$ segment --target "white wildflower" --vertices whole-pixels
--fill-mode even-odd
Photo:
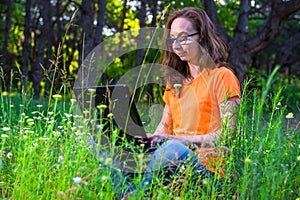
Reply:
[[[72,117],[72,114],[66,113],[63,114],[68,118]]]
[[[293,119],[294,118],[294,114],[291,112],[286,115],[286,119]]]
[[[10,131],[11,130],[10,127],[4,127],[3,126],[2,131],[7,132],[5,131]]]
[[[79,184],[82,180],[82,178],[80,177],[73,177],[72,179],[75,184]]]
[[[57,162],[61,164],[65,163],[64,162],[64,156],[59,156]]]
[[[96,127],[101,130],[103,130],[104,126],[105,125],[100,124],[102,125],[97,124]]]
[[[33,143],[32,145],[33,147],[37,147],[38,145],[38,143]]]
[[[7,138],[10,137],[6,134],[1,134],[1,137],[3,138]]]

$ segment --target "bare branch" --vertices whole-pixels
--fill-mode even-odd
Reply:
[[[262,28],[258,30],[256,34],[248,40],[246,45],[250,53],[253,54],[267,47],[276,37],[279,33],[284,24],[290,15],[294,13],[300,9],[300,0],[295,0],[287,1],[287,2],[279,0],[274,0],[276,1],[273,1],[271,7],[272,5],[271,11]]]
[[[241,0],[240,7],[240,9],[238,19],[235,30],[234,31],[234,40],[236,40],[240,42],[242,42],[246,40],[247,28],[247,24],[249,20],[249,12],[251,8],[250,0]]]
[[[298,33],[294,35],[284,43],[280,50],[277,52],[276,57],[274,63],[274,65],[278,65],[283,66],[283,65],[288,63],[287,58],[288,60],[289,55],[292,53],[292,49],[295,47],[300,45],[300,32],[298,32]],[[298,57],[297,55],[296,57]]]

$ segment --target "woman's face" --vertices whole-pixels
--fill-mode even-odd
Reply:
[[[186,61],[190,63],[197,64],[196,62],[200,55],[199,47],[199,43],[197,42],[199,39],[199,35],[198,31],[193,28],[191,21],[185,18],[180,17],[175,19],[171,25],[170,36],[174,41],[173,44],[171,44],[175,54],[179,56],[182,61]],[[172,43],[172,40],[169,42]]]

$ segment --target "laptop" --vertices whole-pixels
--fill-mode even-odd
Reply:
[[[82,108],[89,108],[90,104],[94,107],[94,111],[97,110],[97,122],[101,127],[107,136],[111,137],[114,131],[117,127],[119,131],[118,134],[117,141],[115,141],[117,145],[123,145],[125,141],[138,149],[142,149],[145,151],[153,151],[157,148],[151,146],[150,140],[148,138],[138,111],[134,102],[134,95],[132,95],[127,84],[117,84],[113,85],[93,86],[81,88],[74,88],[74,92]],[[95,89],[95,98],[93,98],[93,102],[89,102],[90,96],[89,89]],[[82,94],[84,96],[82,99]]]

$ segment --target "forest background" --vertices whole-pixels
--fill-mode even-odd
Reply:
[[[236,73],[243,86],[243,94],[237,122],[237,134],[229,136],[217,146],[228,146],[232,151],[226,162],[227,171],[224,176],[224,189],[220,197],[226,199],[300,199],[299,183],[300,145],[299,128],[300,76],[300,0],[217,0],[164,1],[154,0],[8,0],[1,0],[0,5],[0,106],[0,198],[7,199],[113,199],[117,196],[111,187],[108,170],[101,170],[94,154],[88,149],[86,140],[97,127],[90,107],[79,115],[74,112],[76,100],[70,97],[82,63],[96,46],[105,43],[104,55],[119,55],[128,45],[135,49],[115,58],[107,67],[102,81],[115,83],[127,73],[144,63],[160,63],[160,49],[140,48],[139,44],[148,45],[152,35],[142,32],[148,28],[163,28],[168,15],[173,9],[190,6],[204,8],[216,26],[218,32],[230,49],[228,61]],[[219,194],[213,194],[189,182],[175,183],[166,188],[160,186],[159,182],[152,187],[154,199],[213,199]],[[137,105],[147,132],[152,133],[160,119],[154,103],[162,104],[161,97],[162,91],[150,85],[147,89],[148,99]],[[133,31],[136,40],[119,33]],[[93,90],[89,90],[90,100],[94,97]],[[158,45],[161,43],[161,38],[154,37]],[[138,173],[142,171],[143,164],[137,168]],[[140,177],[136,176],[136,182],[140,183]],[[121,131],[117,128],[113,133]],[[103,134],[100,127],[99,134]],[[121,139],[116,137],[111,140]]]
[[[72,88],[78,70],[83,60],[91,50],[107,38],[128,30],[146,27],[163,27],[168,12],[175,8],[191,6],[204,8],[216,26],[221,37],[230,47],[228,62],[235,71],[241,83],[250,75],[259,72],[264,72],[255,77],[266,76],[278,65],[280,66],[279,74],[285,77],[285,81],[292,86],[291,90],[297,91],[293,96],[291,102],[296,106],[300,95],[298,78],[300,74],[299,62],[300,46],[300,0],[292,0],[288,1],[276,0],[270,1],[258,0],[254,1],[246,0],[215,1],[211,0],[202,1],[198,0],[185,1],[133,0],[87,0],[83,1],[75,0],[7,0],[1,1],[0,13],[1,17],[0,26],[0,41],[1,47],[0,62],[1,91],[7,91],[10,87],[25,91],[27,95],[37,98],[49,95],[51,80],[54,80],[52,93],[61,93],[63,87],[68,89]],[[141,49],[115,59],[106,74],[111,83],[127,71],[143,62],[146,50]],[[120,36],[117,47],[122,48],[122,43],[127,43],[126,39]],[[110,50],[115,52],[116,45],[112,43]]]

